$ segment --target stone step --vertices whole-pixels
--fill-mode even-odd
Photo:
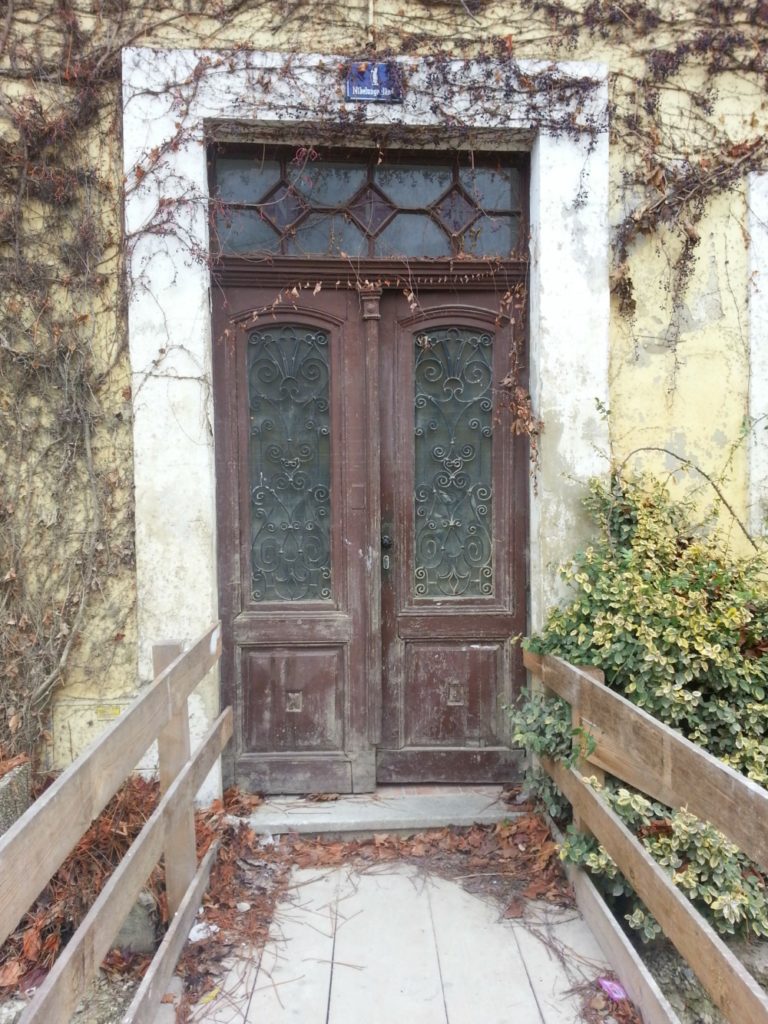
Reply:
[[[278,835],[287,833],[316,834],[361,838],[372,833],[385,832],[410,833],[449,826],[469,826],[473,824],[491,824],[518,816],[520,812],[500,799],[502,786],[381,786],[373,793],[340,796],[333,800],[318,801],[303,797],[271,796],[249,816],[248,821],[256,833]]]

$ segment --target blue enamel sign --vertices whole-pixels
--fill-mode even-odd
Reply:
[[[354,102],[371,102],[402,103],[402,94],[399,67],[394,63],[363,61],[356,61],[351,64],[348,70],[346,80],[346,100]]]

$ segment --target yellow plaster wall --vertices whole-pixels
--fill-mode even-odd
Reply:
[[[637,305],[636,315],[628,320],[613,310],[610,366],[613,456],[620,461],[635,449],[650,446],[669,448],[683,458],[697,463],[714,477],[728,476],[728,493],[744,514],[746,505],[746,468],[743,429],[748,412],[747,264],[744,231],[746,208],[743,190],[716,198],[700,228],[701,240],[696,251],[696,263],[679,310],[673,310],[668,282],[669,263],[680,245],[663,234],[636,247],[631,262]],[[679,464],[667,454],[638,460],[649,467],[671,469]],[[669,333],[677,327],[680,334],[671,339]]]

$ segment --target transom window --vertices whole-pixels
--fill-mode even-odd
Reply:
[[[461,151],[449,154],[353,151],[259,147],[231,152],[221,149],[213,157],[214,230],[219,251],[224,254],[395,258],[496,257],[504,259],[517,255],[525,242],[523,226],[523,182],[520,159],[514,154],[488,155]]]

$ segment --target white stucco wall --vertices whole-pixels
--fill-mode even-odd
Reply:
[[[135,49],[123,51],[123,123],[129,280],[129,338],[133,391],[139,650],[140,677],[151,678],[151,645],[162,640],[191,640],[217,618],[215,491],[211,380],[211,340],[207,220],[206,121],[247,123],[254,132],[292,125],[298,137],[323,139],[323,126],[353,115],[356,141],[370,142],[387,126],[420,129],[458,123],[473,130],[475,146],[531,148],[531,237],[530,320],[531,383],[536,412],[546,424],[540,443],[540,471],[531,490],[530,528],[531,628],[536,628],[559,593],[556,565],[572,553],[581,533],[583,481],[606,470],[607,428],[595,405],[608,402],[609,299],[608,282],[608,160],[606,68],[599,64],[566,63],[550,66],[558,76],[594,79],[590,100],[577,94],[571,109],[553,110],[551,95],[509,90],[510,74],[534,74],[549,65],[530,62],[503,65],[497,79],[488,62],[452,61],[446,66],[452,89],[430,74],[430,62],[403,58],[408,86],[402,106],[345,104],[339,90],[339,58],[330,56]],[[595,134],[542,131],[540,110],[549,125],[571,112],[577,123],[600,126]],[[211,720],[218,704],[215,683],[203,690],[198,709],[200,720]]]
[[[750,434],[749,469],[749,529],[754,536],[765,535],[768,516],[768,504],[765,497],[768,493],[768,174],[752,173],[748,180],[749,228],[749,268],[748,291],[750,364],[749,397]]]

